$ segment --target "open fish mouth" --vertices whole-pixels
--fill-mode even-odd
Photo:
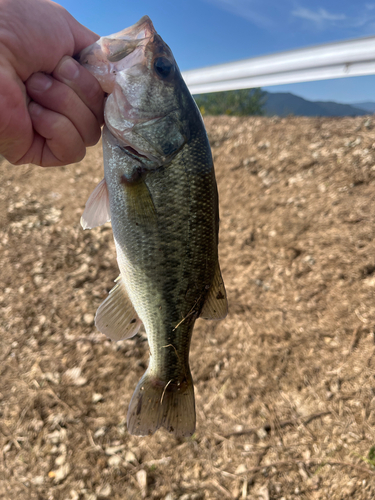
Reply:
[[[146,15],[134,25],[122,31],[107,37],[102,37],[95,43],[83,50],[77,57],[77,61],[91,72],[98,80],[103,90],[109,94],[112,93],[116,78],[117,73],[121,72],[133,67],[138,64],[142,63],[146,46],[150,41],[155,36],[156,32],[151,20]]]
[[[103,37],[101,43],[103,52],[107,55],[108,62],[117,62],[126,57],[138,47],[146,46],[148,42],[156,33],[152,23],[148,16],[143,16],[136,24],[109,37]]]

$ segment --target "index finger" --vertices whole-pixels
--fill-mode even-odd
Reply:
[[[54,70],[52,76],[56,79],[72,88],[75,92],[86,105],[95,115],[100,125],[102,125],[104,121],[104,99],[105,95],[98,82],[94,76],[85,68],[72,58],[68,56],[64,56]]]

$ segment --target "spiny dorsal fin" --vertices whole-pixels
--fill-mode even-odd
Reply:
[[[200,315],[201,318],[206,319],[213,319],[217,320],[225,318],[228,312],[228,305],[226,292],[218,261],[217,263],[214,278],[212,283],[209,289],[202,309]]]
[[[87,200],[83,214],[81,218],[81,226],[85,229],[90,229],[94,227],[102,225],[111,220],[110,212],[109,199],[107,185],[104,178],[96,187]]]
[[[138,331],[142,323],[135,310],[128,296],[123,282],[121,276],[116,280],[116,284],[109,293],[108,297],[104,301],[98,308],[95,319],[95,323],[98,330],[113,340],[123,340],[133,337]]]

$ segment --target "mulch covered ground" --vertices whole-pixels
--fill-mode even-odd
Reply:
[[[259,118],[207,117],[206,124],[214,155],[220,195],[220,261],[230,303],[229,317],[220,322],[198,320],[192,341],[191,367],[196,389],[197,429],[193,438],[177,440],[163,430],[150,437],[129,436],[126,426],[126,412],[134,388],[146,367],[149,354],[144,331],[128,341],[113,343],[97,331],[93,323],[95,311],[112,286],[118,274],[110,224],[84,233],[79,222],[87,197],[102,177],[100,145],[90,150],[81,164],[62,168],[15,167],[1,160],[0,223],[0,496],[6,500],[86,500],[161,499],[165,500],[242,499],[374,499],[375,493],[375,121],[374,117],[343,118]]]

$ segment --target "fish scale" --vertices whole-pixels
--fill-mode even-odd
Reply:
[[[159,366],[168,366],[165,377],[167,381],[174,377],[175,368],[173,364],[164,362],[164,356],[174,357],[173,348],[170,353],[155,346],[173,343],[182,360],[188,352],[192,327],[188,321],[173,332],[173,328],[196,306],[198,312],[201,303],[195,304],[199,296],[188,292],[188,287],[195,287],[199,292],[212,282],[214,266],[207,265],[207,254],[215,262],[217,258],[216,219],[215,215],[216,185],[214,181],[212,161],[199,162],[195,157],[204,155],[197,153],[201,148],[195,147],[200,138],[193,141],[176,156],[170,165],[148,174],[146,181],[157,215],[157,225],[136,226],[128,216],[120,218],[125,213],[117,209],[118,205],[111,206],[111,214],[116,214],[112,223],[117,247],[127,247],[126,257],[119,261],[120,270],[125,277],[127,290],[135,308],[144,324],[148,335],[153,363]],[[168,191],[164,190],[166,185],[172,185],[175,189]],[[155,294],[155,290],[161,290],[160,294]],[[204,295],[199,302],[203,303]],[[120,251],[119,255],[126,255]],[[141,278],[147,276],[147,280]]]
[[[127,418],[129,433],[140,435],[152,434],[161,426],[177,436],[190,436],[195,430],[195,408],[193,383],[189,365],[189,350],[195,321],[200,316],[206,319],[221,319],[227,314],[227,301],[218,261],[218,196],[211,151],[200,113],[183,80],[169,48],[156,33],[149,18],[145,17],[132,27],[110,37],[106,37],[84,51],[80,58],[109,94],[105,107],[105,125],[103,135],[104,178],[87,202],[82,222],[84,228],[92,227],[111,219],[120,274],[117,284],[97,311],[96,324],[101,331],[115,340],[132,337],[144,324],[150,348],[149,367],[137,385],[130,403]]]

